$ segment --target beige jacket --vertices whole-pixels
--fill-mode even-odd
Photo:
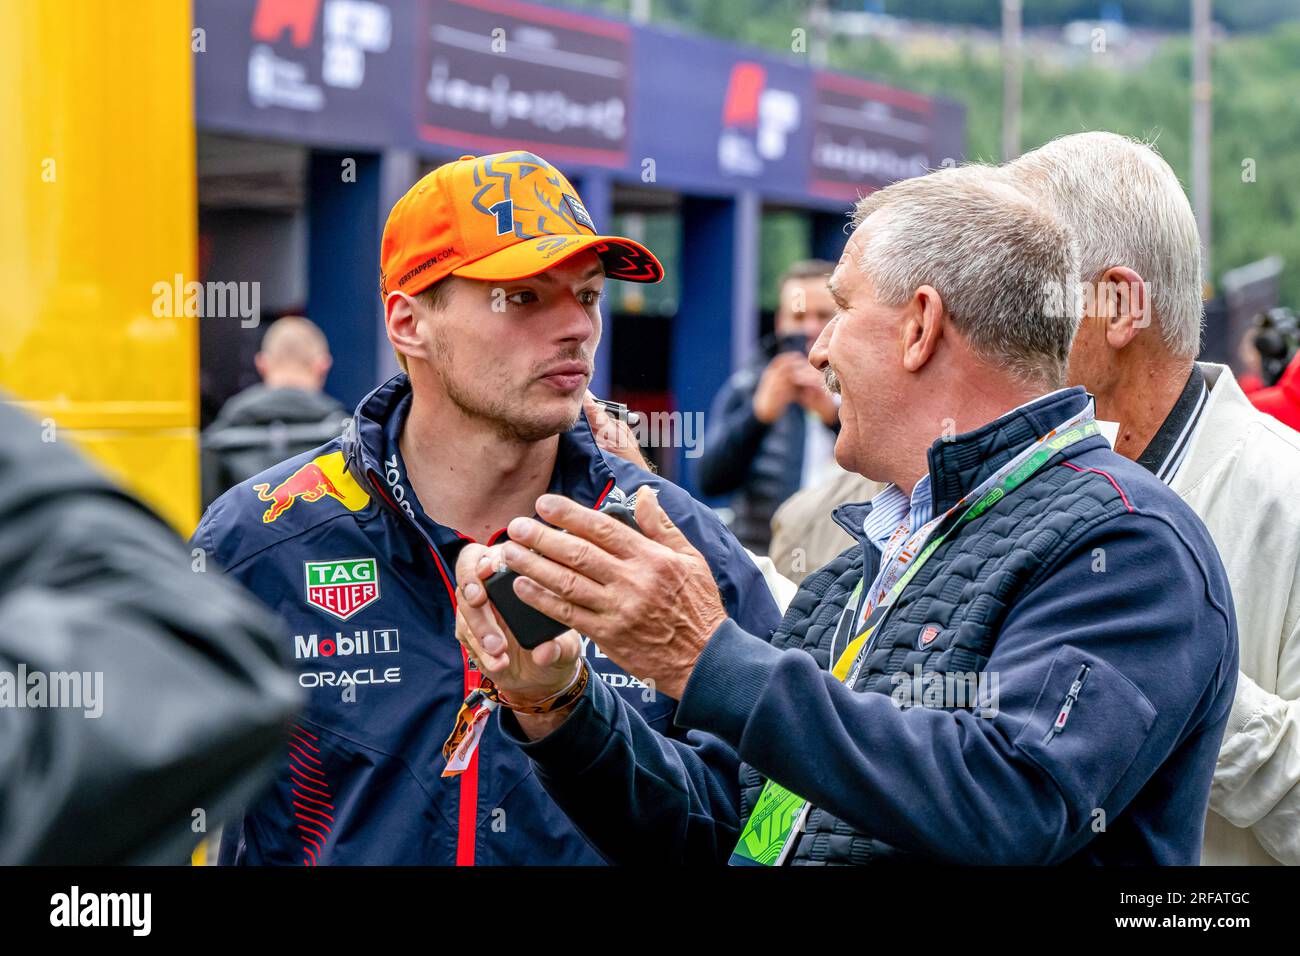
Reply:
[[[1201,364],[1211,391],[1196,437],[1171,486],[1202,518],[1217,545],[1230,580],[1237,616],[1240,651],[1238,687],[1213,780],[1202,864],[1300,864],[1300,434],[1252,407],[1226,366]]]
[[[836,467],[834,476],[815,486],[801,490],[784,502],[772,517],[772,536],[769,552],[779,574],[797,583],[855,543],[853,538],[832,520],[831,511],[841,503],[869,501],[884,488],[883,484]]]

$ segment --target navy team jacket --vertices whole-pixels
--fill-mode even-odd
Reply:
[[[442,778],[442,747],[463,697],[478,682],[454,636],[454,572],[457,555],[469,538],[430,520],[410,490],[396,441],[412,400],[408,378],[400,374],[364,398],[344,436],[231,488],[206,511],[192,542],[281,616],[285,654],[292,657],[310,700],[290,739],[283,768],[272,788],[226,828],[221,853],[222,864],[582,864],[601,860],[542,788],[527,758],[490,720],[472,764],[460,778]],[[660,503],[711,566],[729,613],[750,633],[771,633],[781,616],[755,565],[712,512],[672,484],[598,450],[584,416],[561,440],[551,490],[595,507],[615,487],[626,494],[647,483],[658,489]],[[656,729],[672,735],[676,703],[618,668],[589,641],[584,650],[595,675]]]

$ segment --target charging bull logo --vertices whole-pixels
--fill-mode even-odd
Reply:
[[[333,452],[302,466],[273,488],[268,482],[252,486],[259,499],[272,504],[261,516],[264,523],[273,523],[299,499],[311,503],[330,497],[336,500],[352,511],[359,511],[369,503],[369,496],[345,469],[342,452]]]

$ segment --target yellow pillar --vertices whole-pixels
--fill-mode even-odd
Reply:
[[[191,4],[186,0],[0,0],[0,255],[0,386],[46,423],[49,439],[70,437],[187,535],[198,514],[196,318],[185,316],[185,303],[160,290],[196,279],[196,192],[192,67],[191,54]]]

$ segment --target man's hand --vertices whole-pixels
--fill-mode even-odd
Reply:
[[[647,471],[654,471],[641,452],[636,435],[628,424],[609,414],[604,407],[598,404],[591,392],[587,391],[584,398],[583,407],[598,447]]]
[[[775,356],[762,373],[753,397],[753,409],[755,417],[765,424],[773,424],[796,399],[798,391],[797,371],[801,366],[811,368],[805,355],[798,352],[782,352]]]
[[[480,669],[512,703],[525,704],[536,703],[565,689],[577,673],[577,661],[581,653],[581,640],[575,632],[569,631],[531,650],[521,647],[490,603],[482,583],[501,566],[501,545],[488,548],[478,544],[467,544],[461,551],[456,565],[457,595],[456,636]]]
[[[522,575],[514,584],[516,595],[536,609],[594,639],[603,653],[627,671],[674,698],[680,698],[700,651],[727,616],[708,563],[673,524],[648,488],[637,495],[636,518],[642,534],[605,515],[560,496],[545,494],[537,502],[538,515],[569,534],[530,518],[515,518],[508,527],[512,540],[501,548],[506,564]]]

